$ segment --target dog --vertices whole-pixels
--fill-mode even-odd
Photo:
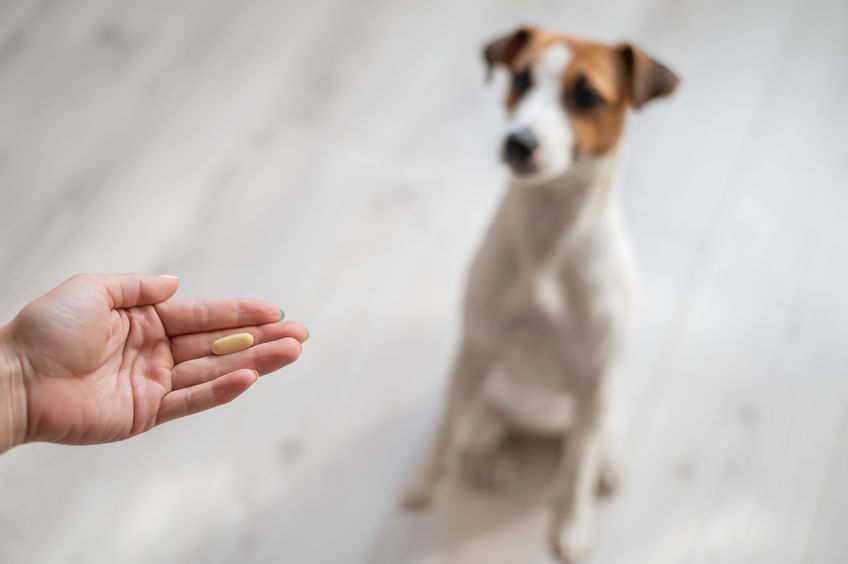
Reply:
[[[495,67],[504,67],[511,74],[511,85],[505,102],[508,120],[500,157],[512,171],[509,187],[471,267],[463,310],[464,326],[442,416],[431,450],[404,498],[405,506],[419,509],[430,503],[444,474],[460,472],[482,487],[503,488],[515,470],[503,443],[509,433],[530,433],[562,439],[563,450],[552,483],[549,546],[558,559],[569,564],[583,559],[591,544],[596,493],[613,491],[619,479],[610,442],[610,402],[612,377],[623,348],[631,316],[633,259],[618,200],[618,153],[627,111],[672,93],[679,81],[673,72],[630,43],[613,46],[523,27],[486,45],[484,55],[490,76]]]

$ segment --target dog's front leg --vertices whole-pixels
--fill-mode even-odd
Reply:
[[[436,435],[416,477],[405,493],[402,503],[407,507],[413,509],[426,507],[430,502],[442,478],[448,471],[457,470],[460,464],[460,449],[457,440],[460,423],[472,404],[480,389],[488,368],[488,358],[466,338],[461,346],[455,362],[446,399]]]
[[[605,406],[597,390],[593,390],[589,397],[580,397],[576,419],[563,444],[564,448],[555,476],[551,501],[552,513],[549,540],[552,551],[563,563],[572,564],[580,561],[588,551],[593,539],[595,494],[599,478],[601,455],[600,431],[605,417]]]

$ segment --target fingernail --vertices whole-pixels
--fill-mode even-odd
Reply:
[[[179,280],[179,277],[177,276],[165,274],[160,274],[159,277]]]
[[[281,322],[284,318],[285,320],[285,312],[284,312],[281,307],[280,310],[281,316],[280,320]]]
[[[307,331],[307,335],[305,341],[309,339],[311,334],[308,328],[309,327],[305,327],[306,331]]]
[[[253,370],[252,371],[255,375],[255,377],[258,381],[259,375],[259,374],[257,370]]]

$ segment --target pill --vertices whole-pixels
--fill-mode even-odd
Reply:
[[[213,342],[211,347],[214,354],[219,355],[229,354],[241,351],[246,349],[253,345],[254,339],[250,333],[239,333],[226,336],[218,339]]]

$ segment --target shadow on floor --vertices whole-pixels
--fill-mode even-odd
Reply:
[[[547,522],[546,497],[560,450],[560,442],[524,438],[515,441],[510,445],[520,466],[516,480],[506,491],[498,493],[480,492],[460,481],[447,488],[443,495],[424,511],[412,512],[397,508],[386,518],[376,544],[372,549],[366,564],[416,564],[452,562],[472,563],[485,561],[487,564],[525,562],[548,562],[544,539]]]

